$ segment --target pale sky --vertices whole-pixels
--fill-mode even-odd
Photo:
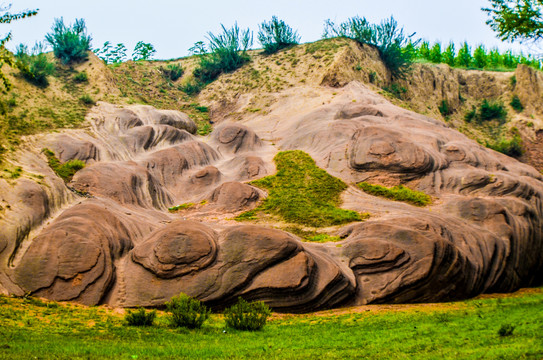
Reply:
[[[37,41],[42,41],[51,28],[55,17],[63,17],[67,25],[77,18],[84,18],[89,32],[93,38],[93,48],[100,48],[106,40],[114,44],[123,42],[130,51],[139,40],[153,44],[157,50],[156,59],[176,58],[188,55],[188,50],[196,41],[205,40],[208,30],[218,35],[221,23],[230,28],[236,20],[241,28],[251,28],[255,33],[254,49],[260,46],[255,39],[259,23],[270,20],[274,14],[298,31],[302,38],[302,42],[312,42],[321,38],[324,20],[329,19],[338,23],[356,15],[363,16],[373,23],[392,15],[408,34],[416,31],[416,36],[432,42],[439,40],[444,44],[452,40],[457,44],[466,40],[472,45],[483,44],[488,47],[498,46],[502,50],[508,49],[519,50],[519,46],[501,42],[485,23],[487,16],[480,9],[488,5],[488,0],[463,0],[451,1],[429,0],[344,0],[274,0],[268,1],[246,0],[207,0],[178,1],[166,0],[133,0],[129,1],[101,0],[5,0],[4,4],[12,2],[12,12],[25,9],[40,9],[36,17],[0,25],[0,36],[12,29],[14,37],[7,47],[13,50],[18,43],[25,43],[31,47]]]

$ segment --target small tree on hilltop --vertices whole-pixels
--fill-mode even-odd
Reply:
[[[86,34],[87,31],[84,19],[76,19],[75,23],[72,26],[66,27],[62,18],[56,19],[52,28],[53,33],[48,33],[45,38],[48,43],[52,46],[55,56],[65,64],[84,61],[88,59],[88,51],[90,51],[90,44],[92,40],[92,37]]]
[[[295,31],[282,20],[279,20],[275,15],[270,22],[262,22],[259,26],[258,39],[263,47],[266,54],[272,54],[282,49],[299,43],[300,37]]]

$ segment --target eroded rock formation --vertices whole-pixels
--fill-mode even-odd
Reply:
[[[43,175],[42,185],[25,177],[13,183],[2,182],[0,194],[4,210],[0,219],[0,292],[19,294],[29,293],[57,300],[71,300],[91,305],[105,303],[117,306],[159,306],[182,291],[220,309],[240,297],[264,301],[277,310],[301,312],[345,305],[392,302],[437,301],[468,298],[484,292],[505,292],[543,282],[543,177],[533,168],[481,146],[437,121],[394,106],[359,83],[353,83],[341,89],[335,89],[328,104],[316,106],[300,94],[298,111],[291,117],[280,112],[267,114],[244,123],[221,123],[208,138],[195,137],[196,126],[185,114],[142,106],[118,107],[101,102],[88,117],[93,131],[67,131],[38,138],[21,155],[25,172]],[[274,173],[273,154],[285,149],[300,149],[309,153],[321,167],[351,185],[343,195],[343,208],[372,213],[372,219],[334,229],[341,241],[333,243],[305,243],[292,234],[264,225],[241,224],[230,220],[235,214],[255,207],[266,193],[243,182]],[[433,206],[421,208],[367,195],[354,185],[362,180],[389,185],[403,184],[426,192],[434,198]],[[39,149],[49,146],[62,161],[80,159],[88,164],[66,185],[52,173]],[[189,202],[184,211],[169,213],[167,208]]]

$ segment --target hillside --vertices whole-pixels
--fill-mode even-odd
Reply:
[[[241,296],[251,300],[263,300],[279,311],[302,312],[347,305],[436,301],[467,298],[489,292],[505,292],[543,283],[543,175],[527,163],[539,166],[543,80],[540,73],[521,65],[513,74],[455,69],[442,65],[416,64],[408,78],[394,83],[375,49],[342,38],[295,46],[268,57],[252,51],[250,62],[235,72],[223,75],[194,97],[183,92],[197,61],[194,57],[168,61],[130,62],[108,67],[92,56],[90,61],[57,76],[46,90],[31,87],[12,74],[16,94],[25,94],[25,101],[17,102],[10,111],[18,119],[27,119],[32,126],[8,135],[14,150],[5,155],[3,177],[0,181],[0,292],[13,294],[29,293],[54,300],[127,307],[160,305],[182,291],[219,310]],[[528,150],[520,162],[479,144],[475,140],[493,146],[521,135]],[[502,103],[508,114],[500,121],[481,117],[466,122],[466,113],[483,109],[483,102]],[[171,64],[180,64],[186,72],[174,82],[162,70]],[[86,71],[89,83],[73,84],[72,75]],[[525,107],[518,113],[508,105],[515,94]],[[84,104],[85,94],[99,101],[95,106]],[[64,112],[77,112],[72,121]],[[439,110],[445,101],[448,111]]]

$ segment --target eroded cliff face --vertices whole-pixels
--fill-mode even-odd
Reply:
[[[254,114],[237,122],[225,120],[207,137],[196,136],[194,123],[181,112],[155,110],[148,106],[116,106],[101,102],[88,116],[90,128],[46,135],[31,140],[18,156],[25,174],[24,178],[8,182],[1,179],[0,196],[4,208],[0,222],[0,290],[5,293],[30,293],[52,299],[74,301],[91,305],[105,303],[117,306],[159,306],[182,291],[220,309],[241,296],[251,300],[263,300],[276,310],[302,312],[350,304],[437,301],[468,298],[484,292],[505,292],[543,282],[543,177],[534,168],[481,146],[437,120],[395,106],[363,84],[355,81],[341,88],[300,86],[284,90],[266,113]],[[280,150],[299,149],[308,152],[320,167],[351,185],[343,195],[343,208],[373,214],[369,220],[333,229],[343,240],[333,243],[308,243],[287,232],[275,228],[275,222],[250,224],[231,221],[237,213],[254,207],[267,194],[245,182],[275,173],[272,157]],[[367,195],[354,185],[362,181],[392,185],[401,183],[434,196],[434,204],[424,209]],[[63,161],[78,159],[88,164],[67,185],[53,174],[40,151],[47,146]],[[168,207],[189,202],[196,205],[185,211],[169,214]]]

